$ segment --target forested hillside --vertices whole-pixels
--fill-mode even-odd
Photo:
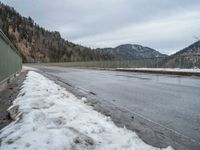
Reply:
[[[45,29],[37,24],[29,17],[27,18],[22,16],[13,8],[3,4],[0,1],[0,27],[3,31],[17,47],[21,54],[24,62],[50,62],[73,61],[78,61],[101,60],[108,60],[112,58],[110,55],[79,45],[73,43],[66,40],[61,37],[59,32],[52,32]]]
[[[124,45],[120,45],[114,48],[107,48],[99,49],[99,51],[110,54],[111,55],[115,58],[113,59],[122,60],[127,60],[140,59],[153,58],[162,57],[166,57],[168,56],[159,52],[154,49],[147,47],[141,46],[143,45],[133,44],[122,44]]]
[[[162,62],[162,66],[160,67],[168,67],[189,68],[200,68],[200,41],[198,41],[194,43],[183,49],[172,55],[168,57]]]

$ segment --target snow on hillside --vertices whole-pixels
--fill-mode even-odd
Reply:
[[[92,109],[92,107],[85,104],[85,98],[79,99],[52,81],[40,74],[33,71],[30,71],[27,76],[22,89],[19,95],[14,102],[12,108],[15,106],[19,106],[19,111],[16,120],[0,131],[0,138],[1,142],[0,147],[1,150],[8,150],[13,149],[20,150],[24,149],[59,150],[87,150],[95,149],[98,150],[157,150],[159,149],[146,144],[133,132],[124,128],[119,128],[112,122],[110,118],[103,115]],[[170,146],[165,150],[172,150]]]

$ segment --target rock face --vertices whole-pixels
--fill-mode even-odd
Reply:
[[[114,48],[105,48],[100,50],[102,51],[109,54],[113,55],[115,59],[124,60],[129,59],[129,60],[133,59],[146,58],[151,58],[162,57],[166,57],[167,55],[161,53],[151,48],[142,46],[141,45],[133,44],[124,44],[126,45],[121,45]]]

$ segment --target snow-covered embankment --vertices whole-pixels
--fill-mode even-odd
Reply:
[[[0,149],[3,150],[16,149],[20,150],[25,149],[55,150],[57,149],[82,150],[86,149],[107,150],[155,150],[159,149],[146,144],[133,132],[124,128],[119,128],[112,122],[110,118],[103,115],[84,103],[85,98],[79,99],[52,81],[40,74],[32,71],[30,71],[27,76],[22,89],[19,95],[14,102],[13,106],[19,106],[19,113],[15,121],[3,129],[2,128],[0,136],[1,142]],[[166,149],[170,150],[173,148],[169,147]]]

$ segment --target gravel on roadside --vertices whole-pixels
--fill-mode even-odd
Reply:
[[[9,115],[7,111],[7,109],[11,106],[13,101],[17,96],[26,77],[26,75],[28,71],[22,71],[19,75],[10,82],[5,89],[0,92],[0,129],[1,129],[9,124],[12,120]]]

